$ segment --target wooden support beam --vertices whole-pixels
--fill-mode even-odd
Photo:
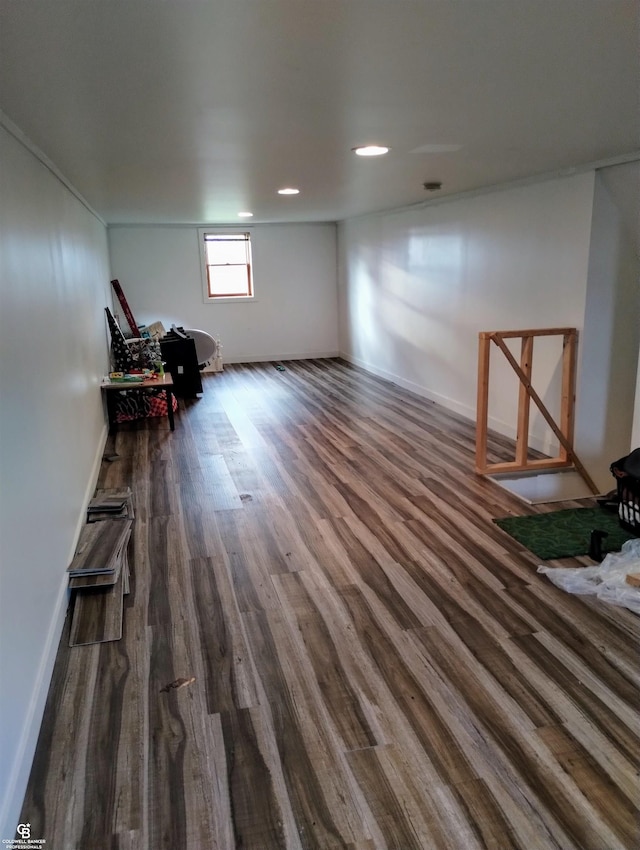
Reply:
[[[573,467],[573,463],[570,459],[566,460],[559,458],[539,458],[541,459],[529,460],[524,464],[520,464],[517,460],[486,465],[486,473],[491,474],[495,474],[525,472],[541,472],[546,470],[561,469],[565,469]]]
[[[517,338],[529,336],[537,337],[540,336],[563,336],[576,333],[576,328],[553,328],[549,329],[532,329],[504,331],[482,332],[480,333],[492,337],[499,336],[504,339],[511,338]]]
[[[476,426],[476,472],[481,473],[486,471],[488,415],[489,382],[491,338],[489,334],[480,333],[479,338],[478,372]]]
[[[530,397],[522,383],[520,383],[519,390],[518,415],[516,446],[516,460],[519,464],[526,465],[528,456],[529,436]],[[522,338],[520,365],[523,373],[530,381],[532,372],[533,343],[534,338],[531,334]]]
[[[563,338],[563,362],[560,425],[561,430],[566,436],[571,445],[573,445],[574,431],[575,388],[576,372],[576,353],[577,333],[574,329],[573,333],[565,334]],[[565,459],[569,459],[569,454],[563,445],[559,455]]]
[[[498,331],[492,335],[493,341],[503,352],[508,361],[525,387],[527,392],[536,405],[572,461],[577,470],[594,494],[598,494],[599,490],[591,478],[576,454],[571,443],[556,423],[539,396],[532,386],[530,381],[523,372]]]
[[[577,330],[573,328],[551,328],[513,331],[488,331],[479,333],[478,387],[476,441],[476,471],[480,474],[527,472],[575,467],[594,494],[598,494],[598,489],[573,449],[573,440],[575,420],[575,394]],[[501,349],[520,380],[515,460],[493,464],[487,464],[487,446],[490,348],[491,341]],[[532,385],[533,345],[534,338],[541,336],[563,336],[560,426],[553,418]],[[529,440],[530,404],[533,400],[560,443],[560,449],[557,457],[528,460]],[[504,339],[521,338],[520,365],[507,346]]]

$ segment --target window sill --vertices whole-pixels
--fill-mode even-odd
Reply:
[[[245,304],[250,303],[255,303],[258,299],[252,296],[238,296],[234,297],[229,297],[207,298],[203,299],[205,304],[234,303],[241,303]]]

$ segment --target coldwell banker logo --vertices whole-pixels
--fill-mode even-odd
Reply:
[[[43,847],[46,843],[46,839],[35,839],[31,838],[31,827],[30,823],[19,823],[16,829],[16,833],[21,837],[13,839],[3,839],[1,843],[4,848],[12,848],[15,850],[19,850],[22,848],[28,848],[28,850],[34,850],[38,847]]]

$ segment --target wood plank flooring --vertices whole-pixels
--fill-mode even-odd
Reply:
[[[132,487],[137,507],[121,641],[70,649],[62,639],[21,820],[52,850],[379,850],[566,850],[609,850],[639,848],[639,619],[627,611],[564,593],[536,573],[537,559],[490,522],[493,517],[550,509],[528,507],[492,482],[473,475],[474,425],[339,360],[288,362],[283,373],[270,364],[232,366],[204,380],[204,398],[182,405],[174,433],[159,419],[122,428],[114,438],[119,460],[102,465],[99,487]],[[490,439],[489,462],[507,458],[508,440]],[[193,677],[190,686],[166,690],[168,683]]]

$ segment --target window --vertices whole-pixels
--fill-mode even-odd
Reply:
[[[205,277],[205,300],[245,298],[253,298],[253,285],[251,259],[250,232],[212,232],[202,231],[204,253]]]

